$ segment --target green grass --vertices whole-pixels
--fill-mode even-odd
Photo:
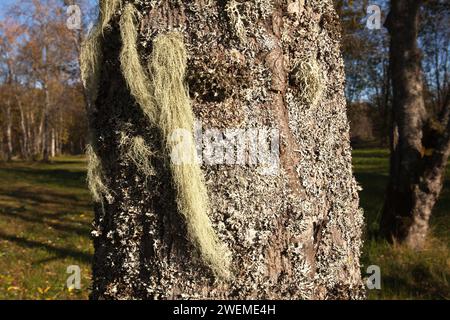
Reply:
[[[79,157],[64,157],[57,159],[51,164],[16,162],[0,164],[0,178],[2,182],[0,186],[0,299],[86,299],[89,293],[90,275],[90,263],[93,251],[89,235],[92,212],[89,195],[85,185],[85,160]],[[388,153],[383,149],[354,150],[354,168],[357,179],[363,188],[361,195],[361,204],[365,211],[366,225],[364,253],[362,258],[363,274],[368,265],[377,265],[381,267],[382,289],[369,291],[369,299],[450,299],[450,287],[448,281],[450,273],[449,233],[450,217],[447,210],[450,206],[450,179],[446,180],[444,191],[433,215],[431,223],[432,230],[427,248],[421,252],[417,253],[401,246],[391,246],[376,237],[385,188],[388,176]],[[81,290],[69,291],[66,287],[66,268],[71,265],[78,265],[81,269]],[[450,172],[446,175],[450,178]]]
[[[51,164],[17,162],[0,165],[0,178],[2,182],[0,186],[0,299],[83,299],[88,298],[90,278],[90,263],[93,251],[89,235],[92,216],[90,204],[90,197],[85,187],[85,164],[82,158],[59,158]],[[70,290],[66,289],[67,269],[71,265],[78,265],[81,269],[81,290]]]
[[[449,283],[450,273],[450,238],[449,234],[450,216],[448,211],[450,207],[450,173],[448,169],[444,188],[431,220],[431,230],[425,250],[419,252],[413,251],[400,245],[390,245],[377,237],[379,221],[383,204],[384,194],[388,178],[388,154],[386,150],[370,149],[366,150],[354,150],[353,155],[353,161],[356,178],[363,189],[360,194],[361,204],[364,210],[366,223],[365,242],[362,259],[363,275],[368,265],[378,265],[381,270],[382,290],[369,290],[369,299],[450,299],[450,287]]]

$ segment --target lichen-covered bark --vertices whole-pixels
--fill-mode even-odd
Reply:
[[[244,165],[203,165],[211,209],[209,213],[219,237],[231,249],[233,280],[226,282],[216,280],[186,236],[185,223],[176,209],[175,193],[171,183],[171,174],[158,130],[150,125],[131,97],[120,71],[119,55],[121,42],[118,24],[119,12],[105,33],[101,79],[93,125],[96,129],[96,143],[112,198],[97,209],[94,234],[95,252],[92,299],[176,299],[183,298],[264,299],[332,299],[361,298],[363,294],[359,265],[361,241],[362,213],[358,205],[358,188],[352,174],[349,132],[343,93],[344,73],[339,46],[340,38],[338,20],[330,1],[283,1],[279,0],[225,1],[170,1],[133,1],[141,14],[139,51],[144,66],[152,50],[152,40],[159,34],[176,30],[183,34],[189,56],[187,77],[194,114],[204,127],[221,129],[271,127],[281,131],[280,169],[277,175],[264,175],[258,166]],[[145,178],[124,155],[120,141],[123,131],[129,136],[142,136],[155,155],[151,160],[155,175]]]

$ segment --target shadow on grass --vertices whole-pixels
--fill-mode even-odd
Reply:
[[[59,258],[65,258],[69,257],[85,263],[92,263],[92,255],[76,250],[69,249],[67,248],[63,248],[40,242],[39,241],[31,240],[25,238],[12,235],[8,235],[0,231],[0,239],[6,240],[10,242],[14,243],[26,248],[33,249],[44,249],[51,253],[56,255]]]
[[[65,187],[83,188],[85,183],[86,176],[84,172],[80,171],[72,171],[60,169],[47,169],[28,167],[15,167],[11,168],[4,168],[0,169],[0,175],[5,175],[13,173],[16,178],[21,177],[21,178],[26,177],[27,180],[31,180],[38,183],[46,185],[53,184],[61,185]]]
[[[371,290],[368,292],[371,299],[450,299],[450,286],[448,281],[450,274],[448,263],[450,257],[448,247],[440,240],[436,238],[429,238],[424,249],[419,251],[414,250],[402,245],[396,244],[392,245],[382,240],[381,241],[369,240],[365,243],[365,248],[362,259],[363,264],[366,266],[374,264],[380,266],[381,270],[381,274],[382,286],[381,290]]]
[[[387,159],[389,156],[389,150],[385,149],[353,149],[352,153],[354,157],[363,158],[380,158]]]
[[[90,202],[82,196],[75,194],[56,192],[52,190],[40,188],[35,186],[31,187],[25,186],[27,187],[18,187],[8,190],[0,190],[0,194],[8,197],[14,199],[23,206],[28,202],[38,203],[44,205],[48,204],[57,205],[66,208],[68,207],[81,209],[89,211],[91,210]],[[64,215],[67,213],[51,214],[46,214],[42,212],[39,212],[40,215],[51,217],[55,217]]]
[[[441,279],[431,279],[431,281],[427,272],[420,276],[410,275],[413,280],[404,278],[398,275],[384,276],[382,283],[382,289],[388,287],[391,291],[389,297],[392,298],[404,298],[405,295],[409,295],[409,298],[432,299],[438,300],[443,299],[448,299],[448,293],[446,294],[448,288],[443,285]],[[382,299],[387,298],[380,293],[374,292],[370,292],[373,298],[377,297]]]
[[[0,216],[8,217],[10,218],[19,219],[26,222],[37,223],[43,225],[48,226],[56,230],[67,233],[72,233],[88,238],[89,236],[89,226],[76,226],[61,222],[57,222],[59,223],[44,220],[47,218],[53,219],[57,219],[61,217],[61,215],[55,214],[48,214],[44,216],[43,214],[35,215],[31,211],[31,215],[21,212],[15,208],[0,208]],[[60,214],[69,214],[67,211]]]
[[[50,192],[47,190],[45,190],[45,193],[40,193],[35,190],[32,191],[25,187],[17,188],[11,191],[1,192],[5,195],[14,198],[22,200],[30,200],[38,202],[47,202],[50,200],[54,202],[59,199],[62,203],[67,203],[67,200],[77,202],[79,198],[75,195],[69,194],[61,194]]]

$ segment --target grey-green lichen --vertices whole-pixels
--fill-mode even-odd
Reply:
[[[171,155],[178,142],[170,137],[178,130],[183,130],[193,136],[194,120],[189,98],[184,82],[187,60],[183,38],[179,33],[171,32],[159,35],[152,42],[153,48],[149,58],[148,71],[142,66],[137,48],[137,28],[135,21],[138,17],[138,12],[133,4],[126,4],[123,11],[120,21],[121,38],[123,42],[120,58],[123,74],[132,94],[151,124],[155,125],[159,128],[163,138],[167,154]],[[183,150],[191,155],[189,163],[177,163],[172,159],[170,167],[176,192],[176,200],[179,211],[185,218],[189,235],[198,248],[202,258],[205,262],[219,278],[226,279],[232,277],[229,268],[231,256],[225,245],[221,243],[212,226],[208,214],[208,196],[202,172],[195,158],[195,146],[191,145],[191,150]]]
[[[130,136],[125,132],[121,132],[120,146],[122,150],[125,159],[132,162],[141,173],[147,178],[151,176],[155,175],[155,170],[151,163],[151,159],[155,154],[147,144],[142,136]]]
[[[87,179],[88,187],[95,202],[102,203],[104,198],[111,199],[111,193],[107,185],[107,184],[101,161],[94,149],[92,145],[88,144],[86,148],[86,156],[88,160],[87,169]]]
[[[314,58],[300,58],[295,64],[290,74],[290,81],[297,87],[296,94],[298,98],[308,105],[315,105],[319,100],[323,92],[324,86],[322,72],[320,66]]]
[[[102,58],[103,36],[103,32],[108,26],[113,16],[121,6],[122,0],[99,0],[100,13],[97,22],[81,45],[80,62],[81,76],[83,84],[87,93],[88,105],[93,108],[98,93],[98,89],[101,66],[103,62]]]

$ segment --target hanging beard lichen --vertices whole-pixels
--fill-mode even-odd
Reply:
[[[88,159],[87,174],[87,179],[88,187],[95,202],[103,204],[103,198],[106,197],[107,199],[111,197],[110,192],[108,188],[104,182],[103,168],[101,162],[99,158],[95,152],[93,147],[88,144],[86,148],[86,155]]]
[[[80,56],[80,62],[81,76],[85,90],[86,90],[87,94],[89,108],[92,108],[95,101],[97,97],[97,90],[100,67],[102,61],[101,50],[101,30],[99,27],[95,26],[92,30],[88,38],[84,42],[81,49]]]
[[[137,48],[137,40],[138,34],[134,24],[134,20],[138,14],[133,5],[129,4],[125,6],[125,7],[120,20],[120,27],[121,37],[123,44],[120,56],[121,66],[122,72],[132,95],[140,106],[144,113],[152,124],[156,122],[156,109],[150,89],[151,87],[149,79],[141,65]]]
[[[193,136],[194,118],[184,80],[187,62],[186,52],[181,35],[173,32],[157,36],[154,40],[152,53],[149,62],[149,68],[150,78],[142,67],[137,49],[137,31],[134,22],[137,12],[133,5],[127,4],[124,8],[120,22],[120,27],[123,46],[120,57],[122,71],[131,93],[146,115],[150,122],[158,126],[163,136],[166,151],[169,156],[177,144],[169,137],[177,130],[185,130]],[[208,196],[202,172],[196,160],[179,165],[172,161],[170,165],[177,194],[177,206],[180,213],[184,216],[190,238],[197,246],[204,261],[218,277],[225,279],[230,278],[230,254],[226,247],[220,242],[208,216]],[[191,160],[195,158],[195,149],[193,145],[188,152],[192,152]]]
[[[150,160],[154,153],[152,151],[145,141],[141,136],[132,137],[128,136],[126,132],[121,132],[121,138],[119,144],[124,154],[125,159],[132,162],[136,167],[144,176],[147,181],[148,177],[155,175],[155,171],[151,164]]]
[[[98,23],[93,28],[86,39],[83,42],[80,53],[80,68],[83,85],[87,94],[87,100],[88,110],[91,112],[97,98],[100,73],[102,62],[103,31],[108,25],[113,16],[121,4],[121,0],[100,0],[100,14]],[[103,198],[111,199],[111,195],[104,181],[101,159],[97,155],[94,141],[87,145],[86,154],[88,159],[87,178],[88,186],[94,201],[101,204],[103,209]],[[92,137],[92,127],[90,135]]]
[[[160,110],[158,121],[165,138],[168,152],[172,151],[175,147],[177,142],[169,139],[171,134],[180,129],[193,134],[194,118],[184,80],[187,62],[186,52],[181,35],[176,33],[167,33],[156,38],[153,43],[153,49],[149,63],[149,69],[151,73],[155,100]],[[220,243],[207,214],[208,210],[208,199],[207,192],[201,169],[196,161],[184,164],[176,164],[172,160],[171,165],[173,178],[177,189],[177,202],[179,210],[186,218],[189,233],[199,248],[203,258],[217,274],[223,277],[229,277],[229,254],[224,246]],[[195,144],[190,144],[188,159],[195,159]]]
[[[113,16],[121,5],[122,0],[100,0],[100,13],[99,20],[95,26],[93,27],[88,36],[83,43],[81,47],[80,58],[80,62],[81,76],[83,84],[87,93],[88,98],[87,102],[90,108],[93,106],[97,97],[99,76],[100,76],[100,69],[102,62],[102,55],[103,33],[104,29],[108,26]]]
[[[111,19],[117,12],[118,8],[120,8],[122,4],[122,0],[100,0],[100,10],[102,18],[101,23],[101,30],[104,30],[108,25]]]

